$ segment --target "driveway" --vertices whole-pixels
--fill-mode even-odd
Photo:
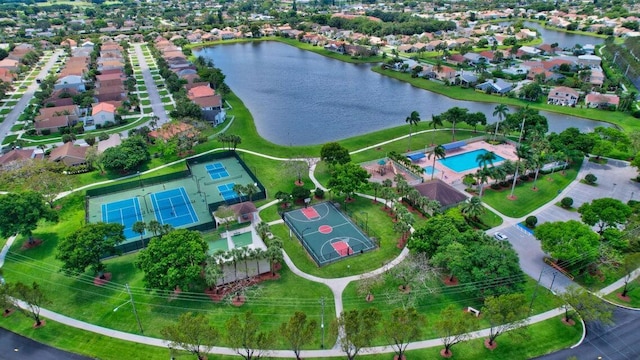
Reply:
[[[163,104],[153,77],[150,71],[149,66],[145,58],[141,47],[142,43],[134,43],[133,46],[140,70],[143,77],[153,112],[153,114],[159,118],[158,125],[159,126],[170,121]]]
[[[640,184],[630,180],[637,175],[637,170],[624,161],[611,160],[605,165],[600,165],[585,161],[575,181],[553,200],[533,213],[538,219],[538,225],[546,222],[576,220],[580,220],[580,215],[575,211],[566,210],[556,205],[563,197],[571,197],[574,201],[574,208],[598,198],[609,197],[616,198],[626,203],[631,199],[640,200]],[[502,226],[491,231],[492,235],[496,230],[508,236],[510,242],[520,257],[520,264],[524,272],[536,280],[540,278],[540,284],[554,291],[561,291],[573,282],[555,269],[544,263],[545,254],[542,250],[539,241],[528,231],[517,223],[525,220],[507,218]],[[598,177],[597,186],[586,185],[579,182],[587,173],[591,173]]]

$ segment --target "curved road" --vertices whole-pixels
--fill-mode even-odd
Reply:
[[[34,359],[43,360],[87,360],[92,358],[85,357],[54,348],[12,332],[0,327],[0,359],[15,360],[30,360]],[[12,316],[17,316],[17,313]]]

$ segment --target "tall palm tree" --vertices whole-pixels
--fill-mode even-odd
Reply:
[[[443,121],[441,116],[439,115],[433,115],[432,113],[432,119],[429,123],[429,127],[433,127],[431,145],[435,145],[435,134],[438,126],[443,126]]]
[[[271,271],[272,275],[275,275],[275,264],[282,262],[284,258],[282,252],[283,247],[283,243],[281,239],[275,236],[274,238],[270,240],[267,249],[265,256],[269,261],[271,267]]]
[[[249,278],[248,265],[249,260],[253,260],[253,250],[247,246],[241,248],[242,254],[242,260],[244,261],[245,265],[245,278]]]
[[[410,128],[409,135],[409,152],[411,148],[412,128],[413,126],[418,124],[421,121],[419,113],[416,111],[412,111],[410,115],[405,119],[405,122],[409,124]]]
[[[245,194],[248,198],[249,203],[250,202],[252,201],[252,197],[260,191],[256,184],[252,183],[251,183],[244,186],[244,190]]]
[[[437,145],[428,155],[428,159],[430,159],[433,155],[433,162],[432,169],[431,180],[433,180],[435,172],[435,164],[437,159],[444,159],[446,156],[446,152],[445,148],[441,145]]]
[[[456,141],[455,140],[455,128],[456,122],[460,121],[464,121],[465,117],[467,116],[468,110],[469,109],[461,108],[456,106],[456,107],[451,108],[445,112],[445,114],[446,120],[452,123],[452,142]]]
[[[477,155],[476,160],[476,161],[481,168],[486,169],[488,163],[492,168],[493,166],[493,161],[497,159],[497,158],[496,154],[492,151],[483,153]]]
[[[209,256],[206,261],[204,272],[205,281],[210,290],[217,285],[218,281],[221,279],[224,274],[222,269],[217,260],[216,256]]]
[[[238,195],[240,202],[243,202],[243,195],[246,194],[246,188],[244,185],[238,184],[234,184],[233,188],[232,190]]]
[[[503,120],[505,118],[509,111],[507,105],[503,104],[498,104],[494,109],[493,116],[497,116],[498,118],[498,122],[496,122],[496,125],[494,135],[494,140],[496,140],[498,131],[499,125]]]
[[[252,250],[253,254],[252,255],[252,259],[256,260],[256,264],[257,274],[259,275],[261,274],[260,267],[260,261],[266,258],[266,251],[260,248],[256,248]]]
[[[485,212],[485,209],[480,198],[481,197],[474,196],[468,200],[462,205],[461,210],[462,214],[466,217],[475,220],[481,215]]]
[[[531,151],[528,145],[524,144],[522,144],[516,148],[516,153],[515,153],[518,159],[517,159],[513,181],[511,192],[509,196],[511,198],[513,198],[513,194],[515,189],[516,182],[518,177],[518,172],[521,165],[522,160],[527,159],[530,157]]]
[[[256,231],[263,240],[264,241],[266,241],[267,236],[270,231],[270,225],[267,223],[263,221],[256,226]]]
[[[378,193],[382,188],[383,187],[381,183],[375,182],[370,182],[371,189],[374,191],[374,202],[377,202],[377,199]]]
[[[488,180],[490,173],[489,169],[485,167],[478,169],[475,174],[475,178],[477,179],[478,183],[478,187],[479,197],[482,197],[484,187],[483,185],[488,182]]]
[[[147,224],[143,221],[136,221],[132,226],[132,231],[139,234],[140,236],[140,241],[142,245],[144,249],[144,245],[143,236],[147,228]]]

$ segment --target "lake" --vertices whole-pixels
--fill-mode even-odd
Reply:
[[[540,34],[544,44],[549,44],[558,43],[559,47],[563,49],[566,48],[573,48],[576,44],[580,44],[582,46],[589,44],[596,45],[604,43],[604,38],[597,37],[580,34],[574,34],[543,27],[542,25],[536,22],[525,21],[524,24],[527,28],[531,28],[537,30]],[[507,25],[511,22],[505,22],[500,25]]]
[[[406,117],[413,111],[419,111],[422,121],[430,121],[432,114],[437,115],[455,106],[466,108],[471,112],[484,112],[490,123],[497,121],[491,116],[497,103],[483,103],[455,100],[439,94],[416,88],[408,84],[373,72],[370,64],[352,64],[329,58],[285,44],[270,42],[242,43],[211,47],[193,52],[211,61],[226,74],[226,83],[242,100],[252,114],[259,134],[268,141],[281,145],[304,145],[321,144],[405,124]],[[549,119],[550,131],[559,132],[571,126],[587,131],[606,123],[558,114],[540,112]]]

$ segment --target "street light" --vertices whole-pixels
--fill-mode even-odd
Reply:
[[[113,312],[115,312],[121,307],[129,303],[131,303],[133,312],[139,327],[140,331],[141,334],[144,335],[143,330],[140,319],[137,312],[132,294],[129,287],[128,282],[126,285],[125,283],[125,288],[129,295],[131,299],[113,309]]]

